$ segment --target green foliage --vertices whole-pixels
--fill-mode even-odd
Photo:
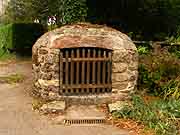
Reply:
[[[162,87],[162,93],[163,91],[162,95],[163,94],[165,99],[170,98],[176,99],[180,99],[180,76],[174,80],[171,80],[167,82],[168,83],[163,86]]]
[[[122,118],[129,118],[135,120],[144,124],[149,128],[150,128],[154,129],[157,134],[170,135],[179,133],[178,132],[178,128],[180,128],[176,126],[177,121],[174,119],[180,117],[180,102],[176,100],[162,100],[152,101],[149,103],[144,102],[144,101],[141,97],[137,96],[133,96],[131,105],[124,106],[124,107],[122,110],[114,112],[113,114],[115,117]]]
[[[64,24],[67,24],[75,22],[85,21],[85,19],[87,15],[87,9],[86,0],[63,0],[63,4],[62,7],[63,5],[62,9],[63,7],[62,16],[62,22],[60,23]]]
[[[16,60],[16,54],[14,53],[5,52],[1,54],[0,57],[0,61],[12,61]]]
[[[144,55],[142,54],[146,55],[150,53],[152,49],[152,47],[148,44],[140,44],[142,45],[138,45],[137,48],[139,55]]]
[[[75,22],[85,21],[85,19],[87,15],[87,9],[86,0],[45,0],[47,1],[41,0],[11,0],[8,7],[6,11],[6,19],[10,21],[8,22],[32,22],[36,19],[40,20],[40,23],[47,25],[48,17],[51,16],[56,16],[57,20],[56,24],[57,23],[59,25],[67,24]]]
[[[180,45],[174,46],[173,44],[169,49],[168,51],[172,54],[176,56],[176,57],[180,59]]]
[[[172,35],[166,39],[167,41],[167,42],[180,44],[180,23],[177,28],[177,30],[176,30],[174,35]]]
[[[140,56],[139,74],[138,85],[138,89],[141,90],[145,90],[156,95],[165,96],[171,87],[171,83],[177,79],[180,74],[180,59],[177,59],[179,58],[173,56],[172,54],[167,51],[169,49],[165,49],[163,50],[159,49],[159,51],[157,52],[153,52],[147,55],[144,55]],[[171,91],[174,91],[175,93],[175,89]],[[179,97],[178,95],[175,97]]]
[[[48,16],[52,16],[56,15],[58,21],[57,22],[58,25],[67,24],[86,20],[97,23],[106,24],[119,29],[127,33],[132,32],[134,33],[133,39],[140,40],[163,40],[167,37],[175,36],[175,37],[179,36],[180,8],[180,0],[135,0],[137,1],[129,0],[115,0],[111,1],[107,0],[102,1],[92,0],[30,0],[11,0],[6,11],[6,19],[10,22],[32,22],[36,19],[39,19],[42,24],[46,24]]]
[[[30,0],[10,0],[7,7],[5,12],[5,16],[3,17],[5,22],[12,23],[27,22],[32,22],[33,20],[33,13],[34,13],[31,7],[32,6],[32,2],[31,4]]]
[[[135,0],[137,1],[129,0],[115,0],[111,1],[107,0],[102,1],[92,0],[30,0],[11,0],[6,11],[5,17],[10,23],[17,22],[32,22],[36,19],[39,19],[41,23],[46,25],[47,23],[48,16],[56,16],[58,25],[68,24],[70,23],[82,21],[89,21],[95,23],[107,24],[118,29],[127,33],[132,32],[134,33],[132,37],[136,40],[163,40],[167,37],[175,36],[179,35],[180,9],[180,0]]]
[[[89,14],[91,16],[88,16],[90,21],[97,22],[103,24],[107,24],[127,33],[130,32],[134,32],[135,35],[141,35],[142,38],[141,38],[134,36],[133,37],[134,40],[164,40],[166,36],[176,35],[177,33],[178,28],[180,24],[180,1],[178,0],[135,0],[137,1],[131,0],[115,0],[111,1],[107,0],[102,1],[92,0],[88,0]]]
[[[138,48],[138,52],[140,55],[144,54],[148,54],[148,50],[147,47],[145,47],[139,46]]]
[[[12,43],[12,33],[13,33],[11,28],[12,26],[12,24],[8,24],[10,25],[1,26],[0,29],[0,56],[5,55],[3,54],[9,53],[8,49],[10,48],[11,50],[13,48]]]
[[[14,24],[10,24],[0,27],[0,45],[1,55],[2,55],[9,52],[9,50],[14,50],[18,51],[27,50],[30,52],[32,51],[27,49],[31,49],[32,46],[35,42],[45,31],[42,25],[38,24],[28,24],[20,23],[16,23]],[[29,52],[24,52],[27,53]]]

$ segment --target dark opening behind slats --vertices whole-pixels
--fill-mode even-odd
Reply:
[[[60,94],[64,95],[89,94],[100,93],[104,93],[111,92],[111,69],[112,71],[111,60],[112,54],[111,50],[96,48],[72,48],[70,49],[61,49],[60,52]]]

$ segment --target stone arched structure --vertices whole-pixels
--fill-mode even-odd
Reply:
[[[129,93],[133,91],[136,85],[138,74],[138,55],[136,47],[128,36],[114,29],[105,26],[88,24],[86,23],[79,23],[81,24],[67,25],[49,32],[45,34],[40,38],[37,41],[33,47],[33,54],[32,58],[33,60],[34,88],[34,92],[39,95],[39,96],[48,100],[63,100],[71,102],[92,103],[97,103],[112,102],[116,100],[121,100],[127,98]],[[110,50],[112,51],[112,60],[111,58],[112,66],[112,71],[111,75],[112,83],[111,92],[105,93],[95,94],[73,95],[63,95],[59,94],[60,86],[60,50],[65,49],[66,48],[100,48]]]

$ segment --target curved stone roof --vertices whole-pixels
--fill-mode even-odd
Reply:
[[[136,47],[128,36],[112,28],[101,25],[97,25],[86,23],[77,23],[79,24],[75,24],[63,26],[52,31],[46,33],[41,37],[38,40],[35,44],[34,47],[38,47],[59,48],[67,48],[86,47],[93,47],[104,48],[114,50],[124,49],[131,50],[136,50]]]

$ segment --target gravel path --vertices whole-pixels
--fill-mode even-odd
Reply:
[[[31,71],[31,62],[29,61],[19,61],[21,62],[16,62],[7,64],[3,63],[0,62],[0,76],[4,76],[5,75],[14,73],[18,73],[22,74],[26,76],[26,78],[23,83],[17,84],[0,84],[0,135],[128,135],[128,132],[124,130],[121,130],[110,125],[83,126],[66,126],[54,124],[53,123],[47,116],[43,116],[36,112],[32,110],[32,104],[33,98],[28,95],[28,91],[31,87],[32,78]]]

